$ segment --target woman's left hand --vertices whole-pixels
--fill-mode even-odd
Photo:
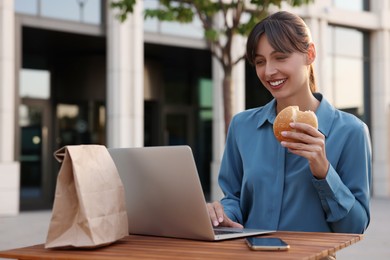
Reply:
[[[325,136],[315,128],[307,124],[303,123],[290,123],[290,126],[299,132],[285,131],[281,133],[285,137],[296,140],[296,142],[288,142],[284,141],[280,144],[285,147],[292,153],[301,156],[305,158],[309,161],[309,165],[312,173],[317,179],[323,179],[326,177],[329,166],[329,163],[326,156],[325,147]]]

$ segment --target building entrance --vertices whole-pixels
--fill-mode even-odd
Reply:
[[[21,171],[20,210],[51,209],[55,192],[57,175],[61,165],[53,158],[53,153],[64,145],[71,144],[92,143],[105,144],[105,82],[106,62],[105,58],[106,40],[104,36],[98,35],[85,35],[62,31],[49,30],[21,25],[19,29],[20,35],[20,66],[18,83],[19,105],[19,126],[16,157],[21,161]]]
[[[20,145],[20,184],[20,204],[21,210],[35,209],[40,208],[46,208],[50,206],[52,201],[52,192],[50,183],[52,183],[50,171],[51,160],[53,157],[49,155],[50,139],[49,135],[50,131],[50,112],[48,100],[30,99],[23,98],[19,108]]]

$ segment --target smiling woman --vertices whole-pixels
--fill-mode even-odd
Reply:
[[[248,37],[247,46],[247,59],[255,68],[257,76],[274,98],[268,104],[238,113],[231,122],[219,175],[219,184],[225,195],[222,200],[208,204],[210,219],[215,226],[237,226],[242,225],[247,228],[299,231],[363,233],[366,229],[370,220],[369,206],[371,178],[371,144],[367,126],[355,116],[335,109],[317,89],[312,65],[316,57],[316,50],[308,28],[302,19],[296,15],[285,11],[280,11],[269,16],[255,26]],[[302,111],[310,110],[315,112],[318,119],[318,127],[302,122],[291,123],[281,134],[286,139],[280,143],[275,137],[273,130],[277,115],[287,106],[297,106]]]
[[[264,46],[263,51],[268,51],[269,57],[269,64],[268,68],[272,70],[267,73],[273,73],[275,68],[269,66],[274,65],[272,62],[283,64],[290,62],[292,62],[292,57],[298,56],[303,59],[302,61],[308,65],[309,79],[310,88],[311,92],[317,92],[313,64],[316,54],[314,44],[312,43],[310,31],[301,18],[295,19],[293,17],[285,18],[286,20],[294,25],[292,26],[282,26],[278,27],[275,23],[265,23],[261,26],[256,26],[250,35],[249,34],[247,45],[247,56],[248,60],[252,65],[256,65],[256,70],[258,73],[258,68],[267,68],[266,58],[263,53],[260,52],[259,47]],[[269,84],[274,87],[284,83],[285,79],[281,79],[277,80],[273,79]],[[268,81],[258,75],[265,87],[264,81]],[[287,64],[286,67],[291,65],[293,64]],[[257,42],[262,41],[263,43]],[[295,29],[297,33],[294,32]]]

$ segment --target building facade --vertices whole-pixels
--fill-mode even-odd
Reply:
[[[203,37],[203,33],[199,20],[187,25],[143,19],[143,9],[157,6],[158,0],[138,1],[135,10],[124,23],[119,23],[107,0],[0,0],[0,215],[14,215],[21,210],[51,208],[59,165],[54,159],[53,152],[67,144],[102,144],[108,147],[125,147],[186,144],[192,147],[205,195],[208,200],[218,199],[221,195],[217,182],[218,171],[224,147],[224,125],[222,112],[221,67],[211,56]],[[386,0],[323,0],[301,8],[281,7],[300,15],[311,29],[317,52],[315,67],[318,84],[324,96],[338,108],[354,114],[366,122],[370,129],[373,147],[373,196],[390,197],[390,145],[389,141],[390,105],[390,17],[390,3]],[[234,112],[266,104],[272,97],[264,90],[251,67],[243,61],[234,68]],[[236,38],[234,51],[239,54],[244,52],[245,39]]]

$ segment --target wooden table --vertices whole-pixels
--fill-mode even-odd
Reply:
[[[290,245],[290,249],[286,251],[251,251],[243,238],[217,242],[209,242],[180,239],[132,235],[128,236],[115,243],[108,246],[96,249],[45,249],[43,244],[22,248],[0,251],[0,257],[22,259],[92,259],[96,260],[103,259],[246,259],[319,259],[325,256],[333,254],[337,251],[357,242],[363,238],[363,235],[357,234],[323,233],[301,232],[277,232],[264,236],[271,237],[278,237],[283,239]]]

